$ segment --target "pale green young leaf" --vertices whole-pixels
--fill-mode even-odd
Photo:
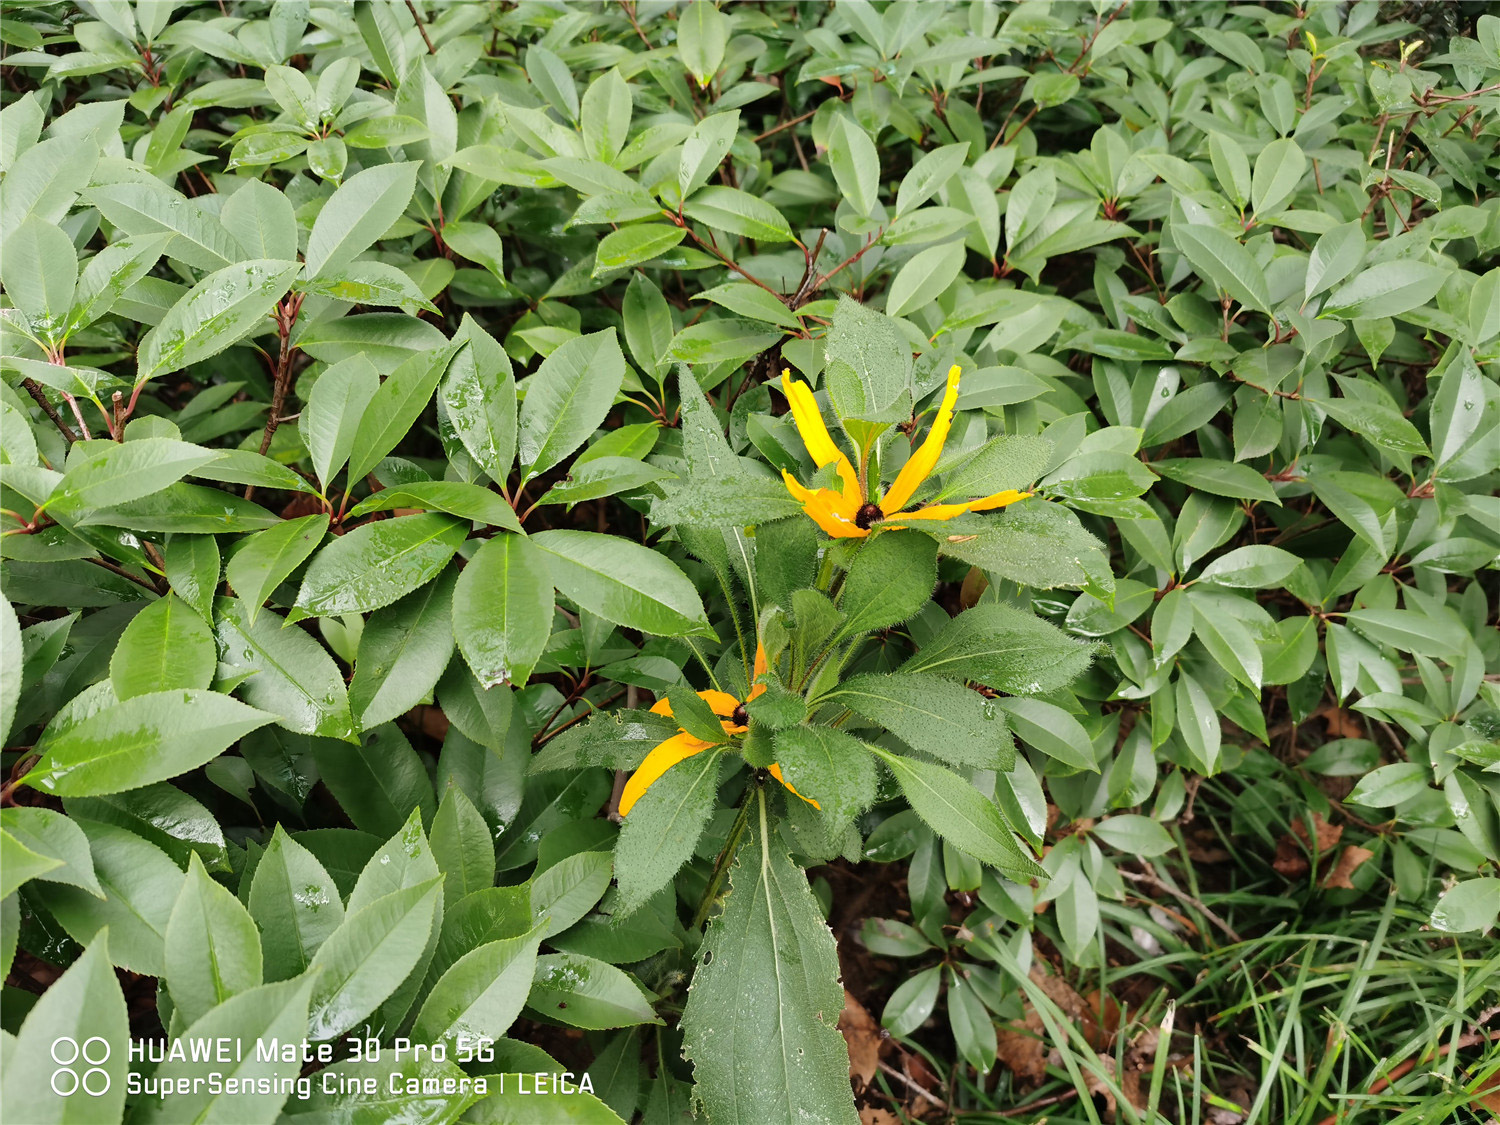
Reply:
[[[439,399],[453,428],[466,450],[493,480],[503,482],[508,475],[515,455],[517,428],[516,386],[509,359],[502,346],[466,313],[452,340],[469,345],[454,354],[440,385]]]
[[[303,629],[290,627],[284,618],[270,610],[257,613],[255,605],[242,599],[222,597],[215,600],[215,636],[220,649],[220,675],[230,680],[244,679],[238,689],[245,699],[269,714],[284,728],[301,733],[341,739],[352,737],[354,730],[343,678],[328,651]]]
[[[300,435],[311,455],[317,477],[326,493],[332,480],[347,462],[354,447],[356,433],[370,403],[380,388],[379,376],[373,363],[362,354],[357,353],[325,368],[314,383],[298,422]]]
[[[266,1060],[254,1049],[238,1053],[232,1063],[178,1059],[165,1061],[156,1074],[165,1082],[181,1083],[187,1092],[170,1098],[146,1099],[136,1117],[153,1125],[180,1125],[234,1118],[256,1121],[275,1120],[302,1066],[298,1060],[287,1061],[278,1051]],[[249,988],[213,1009],[183,1031],[182,1038],[195,1042],[212,1042],[221,1038],[248,1043],[300,1043],[308,1034],[308,1002],[315,981],[309,977]],[[216,1081],[208,1076],[215,1073],[222,1077]]]
[[[722,65],[729,37],[730,19],[713,3],[694,3],[685,8],[678,22],[678,53],[689,74],[695,78],[699,87],[707,87]]]
[[[426,408],[450,361],[463,344],[455,342],[436,349],[416,352],[387,376],[365,406],[355,430],[350,456],[349,471],[351,480],[361,479],[402,440]]]
[[[0,1089],[8,1120],[36,1125],[86,1125],[91,1121],[119,1121],[124,1109],[129,1058],[124,1046],[129,1042],[130,1029],[125,1001],[113,968],[108,932],[100,931],[85,951],[50,985],[27,1014],[17,1036],[5,1044],[5,1070]],[[71,1039],[82,1051],[86,1043],[90,1059],[99,1058],[99,1073],[90,1073],[88,1086],[71,1097],[60,1097],[53,1081],[59,1069],[57,1052],[68,1052],[64,1039]],[[91,1066],[87,1063],[69,1072],[79,1076]]]
[[[267,316],[285,294],[299,270],[298,264],[272,260],[244,261],[210,274],[181,297],[142,341],[138,355],[137,384],[213,357],[258,329],[271,327]]]
[[[110,679],[117,699],[126,700],[136,696],[178,688],[207,689],[214,678],[217,656],[213,634],[207,623],[182,600],[169,593],[146,607],[131,620],[121,635],[110,662]]]
[[[236,897],[210,877],[195,853],[168,921],[165,937],[166,982],[176,1013],[185,1025],[191,1024],[230,997],[262,983],[262,957],[260,936],[252,917]]]
[[[348,915],[320,947],[309,966],[314,983],[310,1004],[308,1034],[311,1039],[331,1039],[354,1027],[373,1012],[417,966],[427,946],[442,900],[442,881],[440,877],[387,895]]]
[[[356,725],[363,730],[391,720],[430,695],[449,662],[454,646],[451,613],[452,594],[458,573],[448,568],[438,577],[389,606],[371,613],[365,620],[348,694]]]
[[[500,1039],[523,1009],[534,973],[541,934],[540,927],[525,935],[489,941],[476,947],[452,964],[432,988],[416,1017],[412,1034],[425,1043],[453,1043],[460,1037],[471,1043],[481,1037]]]
[[[469,798],[458,788],[450,787],[444,794],[432,822],[430,844],[434,858],[445,877],[444,900],[452,904],[469,894],[493,885],[495,873],[494,847],[486,823]]]
[[[697,591],[676,564],[658,553],[628,541],[591,532],[552,529],[532,536],[530,542],[546,554],[553,581],[558,590],[585,609],[617,624],[662,636],[714,636]]]
[[[172,778],[206,763],[243,735],[273,720],[275,716],[218,693],[199,689],[178,689],[142,694],[107,707],[42,740],[36,748],[41,757],[24,778],[27,785],[60,796],[84,796],[113,793]]]
[[[301,975],[320,946],[339,926],[345,911],[336,885],[316,857],[277,826],[254,872],[247,895],[240,891],[261,933],[265,978],[273,982]]]
[[[372,245],[401,217],[415,189],[418,162],[376,165],[349,177],[323,206],[315,222],[307,245],[305,277],[310,279],[343,266]]]

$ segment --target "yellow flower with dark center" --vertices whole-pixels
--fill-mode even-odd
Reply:
[[[718,744],[699,739],[680,728],[678,732],[652,749],[625,785],[619,803],[619,814],[624,817],[652,784],[674,765]],[[744,733],[748,728],[747,703],[756,698],[766,690],[765,684],[752,682],[768,669],[764,649],[757,644],[751,687],[743,703],[728,693],[716,690],[705,690],[697,693],[720,719],[724,732],[731,735]],[[821,808],[817,801],[803,796],[785,780],[778,764],[772,763],[768,772],[789,791],[816,808]],[[670,701],[663,697],[652,706],[651,712],[672,718]]]
[[[950,429],[958,393],[960,369],[956,364],[949,371],[946,389],[937,415],[925,440],[911,455],[890,487],[876,500],[870,500],[867,482],[867,452],[858,471],[831,438],[810,388],[784,370],[781,382],[799,432],[818,469],[834,463],[842,488],[806,488],[785,470],[782,475],[790,494],[802,504],[805,511],[828,535],[839,538],[860,538],[868,536],[876,522],[892,528],[903,528],[909,520],[945,520],[963,513],[997,509],[1032,495],[1028,492],[1007,490],[967,502],[938,504],[904,510],[914,494],[935,469]]]

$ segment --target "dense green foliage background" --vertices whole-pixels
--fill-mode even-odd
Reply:
[[[1500,647],[1494,627],[1500,520],[1500,20],[1479,5],[1135,3],[451,3],[101,1],[0,6],[0,485],[3,1065],[8,1120],[86,1120],[47,1088],[56,1036],[268,1035],[337,1043],[337,1073],[382,1077],[397,1035],[453,1047],[447,1061],[402,1060],[412,1079],[589,1069],[593,1094],[259,1095],[232,1103],[241,1120],[601,1121],[962,1120],[1269,1122],[1482,1120],[1495,1081],[1500,843]],[[874,499],[935,424],[949,367],[962,370],[952,431],[917,504],[1032,490],[1008,507],[827,540],[780,478],[827,487],[787,409],[781,370],[809,384]],[[86,1121],[228,1119],[212,1095],[128,1099],[121,1050]],[[624,778],[678,728],[714,748],[668,770],[620,825]],[[748,708],[731,732],[694,693],[714,688]],[[461,1059],[460,1037],[497,1042]]]

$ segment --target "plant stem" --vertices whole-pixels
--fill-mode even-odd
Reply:
[[[752,802],[756,799],[764,802],[761,780],[757,777],[745,794],[726,842],[717,859],[702,899],[693,919],[692,926],[696,930],[702,927],[727,875],[745,829],[748,823]]]
[[[291,381],[291,367],[295,349],[290,344],[290,336],[302,306],[303,294],[290,295],[273,313],[277,324],[279,340],[278,357],[273,375],[272,400],[259,451],[263,457],[270,447],[281,418]],[[247,500],[253,498],[254,484],[246,486],[245,496]]]
[[[406,5],[421,35],[429,54],[437,54],[436,49],[418,12],[412,0],[406,0]]]
[[[76,442],[79,438],[48,399],[37,383],[29,378],[22,378],[23,386],[44,412],[52,421],[69,443]]]

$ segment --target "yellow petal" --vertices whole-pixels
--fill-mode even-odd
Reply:
[[[852,464],[844,453],[840,451],[829,434],[811,390],[805,383],[791,378],[788,370],[784,370],[781,382],[797,428],[810,455],[819,469],[834,462],[843,487],[844,498],[857,506],[863,502],[857,476]]]
[[[766,689],[766,685],[762,683],[754,683],[758,678],[768,670],[768,663],[766,654],[762,645],[757,641],[752,678],[752,684],[746,698],[746,702],[753,700],[763,693]]]
[[[815,808],[822,809],[818,802],[801,794],[789,783],[784,778],[778,764],[773,763],[769,768],[768,772],[790,792]]]
[[[950,428],[958,393],[960,368],[955,364],[948,374],[947,387],[937,415],[926,438],[921,445],[909,458],[881,502],[882,510],[889,515],[900,511],[935,467],[939,459]]]
[[[967,505],[970,511],[976,512],[997,509],[1030,497],[1032,493],[1024,491],[1010,490],[1005,490],[990,496],[972,501]]]
[[[701,699],[708,703],[714,714],[722,718],[730,717],[741,702],[728,693],[715,690],[705,690],[697,693]]]
[[[970,510],[968,503],[953,503],[933,505],[911,511],[898,513],[890,518],[892,521],[899,520],[903,522],[911,520],[947,520]],[[884,522],[882,526],[891,529],[899,529],[903,525],[892,522]]]
[[[911,511],[897,513],[892,519],[909,520],[946,520],[966,512],[976,512],[997,509],[1031,496],[1031,493],[1013,490],[1006,490],[987,497],[966,502],[932,505]],[[900,529],[905,525],[884,521],[881,526],[893,529]]]
[[[864,537],[869,534],[868,530],[860,528],[853,522],[859,505],[849,503],[843,496],[828,489],[806,489],[789,474],[783,471],[783,478],[791,495],[803,504],[805,513],[817,523],[826,533],[835,538]]]
[[[707,702],[714,714],[722,718],[730,717],[740,702],[724,691],[706,690],[695,693]],[[674,717],[670,702],[664,695],[654,703],[649,710],[653,713],[667,717]]]
[[[640,766],[627,781],[620,798],[619,813],[623,818],[652,784],[674,765],[714,745],[697,739],[683,732],[664,741],[650,751]]]

